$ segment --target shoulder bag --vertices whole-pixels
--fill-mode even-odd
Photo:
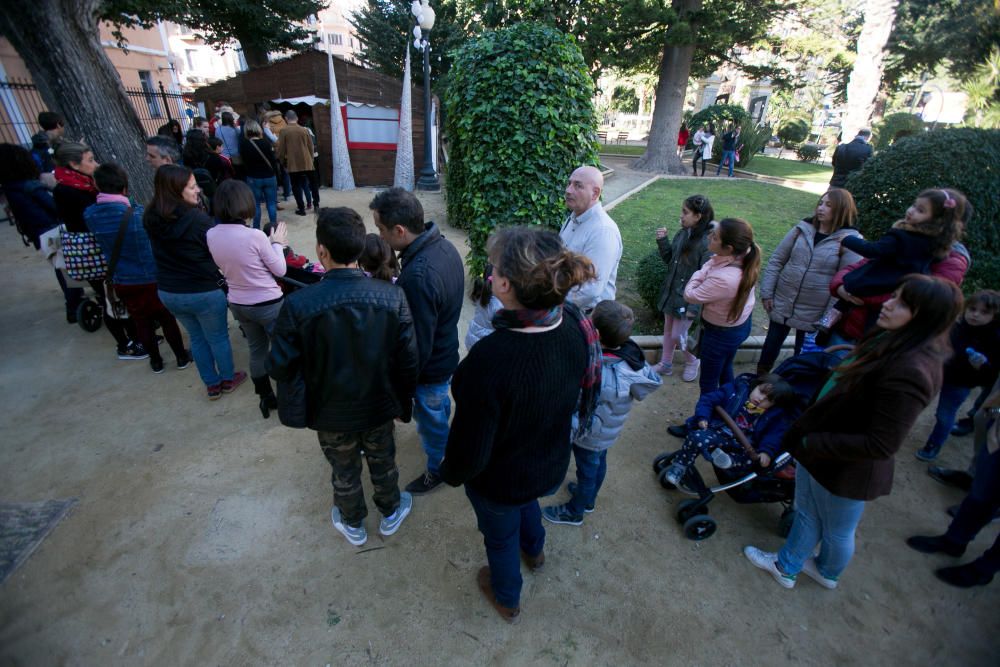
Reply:
[[[67,274],[74,280],[83,281],[104,279],[108,272],[106,259],[93,233],[89,232],[69,232],[64,225],[60,227],[60,235],[61,247]]]

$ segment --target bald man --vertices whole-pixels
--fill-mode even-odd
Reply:
[[[581,166],[572,173],[564,194],[564,198],[570,213],[560,232],[560,236],[569,249],[586,256],[594,263],[597,274],[596,280],[577,287],[570,292],[568,299],[588,315],[600,300],[615,300],[617,271],[622,254],[623,246],[621,235],[617,225],[603,209],[600,199],[603,188],[603,174],[594,166]]]

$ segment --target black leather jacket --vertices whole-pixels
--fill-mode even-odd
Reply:
[[[409,422],[417,378],[418,360],[412,317],[402,289],[384,281],[368,278],[358,269],[336,269],[326,273],[319,283],[296,291],[287,297],[276,322],[271,348],[268,369],[271,377],[279,381],[279,402],[283,391],[296,384],[305,386],[304,398],[296,407],[305,413],[300,424],[315,430],[338,432],[355,432],[369,429],[397,417]]]

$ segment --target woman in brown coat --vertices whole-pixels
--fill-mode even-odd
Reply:
[[[920,414],[941,389],[943,360],[949,351],[946,334],[962,309],[962,294],[951,281],[920,275],[907,276],[882,308],[875,328],[855,347],[855,352],[836,368],[812,406],[790,427],[783,444],[797,461],[794,523],[785,544],[778,553],[769,553],[748,545],[743,553],[756,566],[769,572],[783,587],[792,588],[800,570],[828,589],[837,587],[838,578],[853,557],[855,532],[866,502],[891,493],[895,455]],[[812,557],[817,544],[821,545],[818,557]]]

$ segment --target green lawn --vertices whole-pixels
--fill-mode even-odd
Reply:
[[[743,170],[763,175],[819,183],[828,183],[833,172],[831,167],[792,159],[784,159],[759,155],[754,157]],[[792,151],[787,151],[789,155],[793,155]]]
[[[624,245],[624,250],[618,274],[619,299],[631,306],[637,314],[637,333],[660,333],[658,319],[642,302],[634,288],[634,283],[639,259],[656,249],[654,232],[657,227],[666,226],[671,238],[678,228],[681,204],[686,197],[696,194],[707,196],[712,203],[717,219],[728,217],[742,217],[752,224],[765,263],[771,252],[795,223],[813,212],[818,198],[813,194],[766,183],[744,180],[723,180],[705,179],[702,183],[689,180],[659,180],[612,209],[610,214],[620,228]],[[754,335],[763,334],[762,324],[767,321],[759,304],[754,314]]]
[[[644,154],[646,147],[639,145],[613,144],[600,144],[600,153],[604,154],[634,156],[640,156]]]

